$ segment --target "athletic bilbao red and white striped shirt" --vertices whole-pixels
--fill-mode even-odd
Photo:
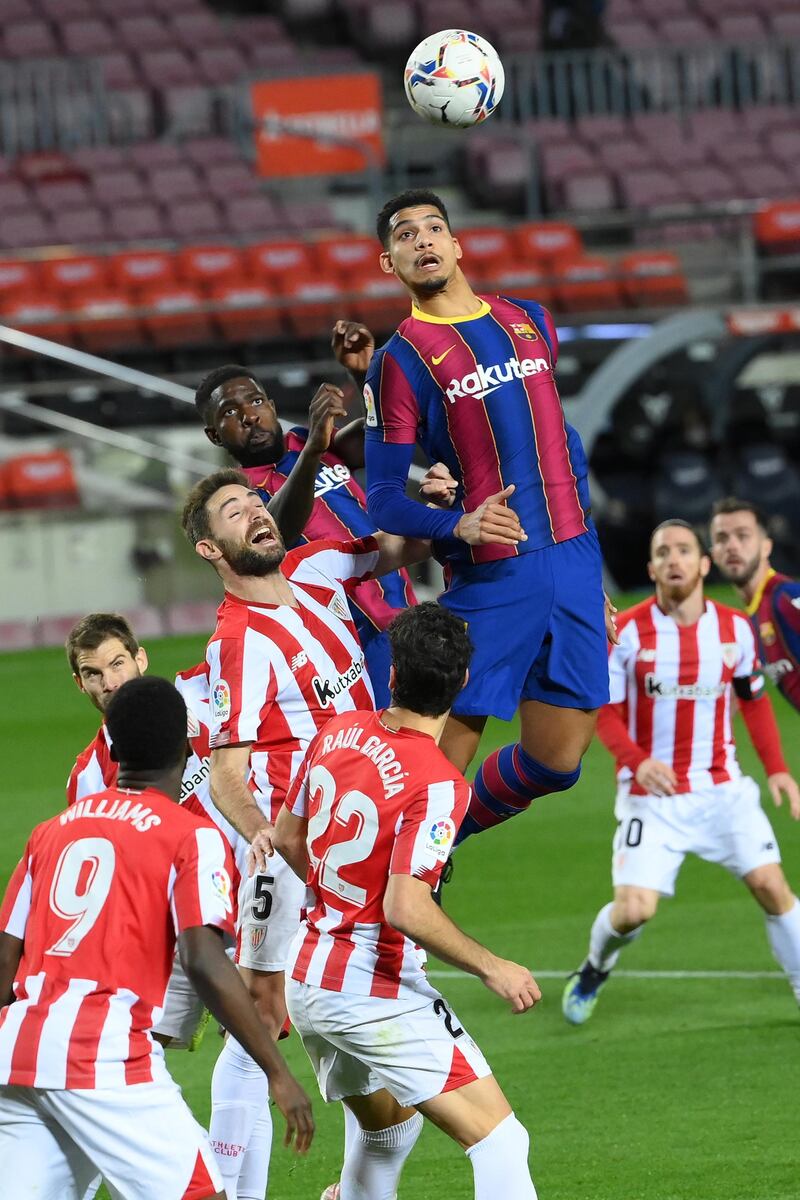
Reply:
[[[378,545],[372,537],[349,543],[318,541],[287,553],[281,569],[291,587],[298,606],[250,603],[228,594],[219,609],[217,628],[207,647],[211,701],[210,710],[210,747],[252,743],[249,786],[266,816],[274,822],[311,739],[334,714],[357,709],[374,709],[374,696],[365,668],[364,656],[346,600],[347,589],[372,574],[378,559]]]
[[[156,1050],[149,1031],[161,1016],[177,935],[190,927],[210,925],[232,934],[231,854],[219,832],[154,789],[137,792],[111,788],[82,800],[34,830],[0,907],[0,930],[24,941],[23,954],[14,984],[15,1001],[0,1011],[0,1083],[59,1089],[87,1089],[123,1086],[167,1077],[160,1048]]]
[[[742,776],[736,756],[731,721],[732,679],[751,676],[757,669],[758,659],[752,630],[744,614],[706,598],[705,610],[696,625],[682,626],[662,611],[652,597],[618,616],[619,645],[611,648],[609,663],[611,704],[624,703],[628,734],[644,755],[670,764],[678,778],[678,792],[693,791]],[[632,780],[634,771],[618,759],[618,779]],[[632,794],[645,794],[645,790],[633,780]]]
[[[98,792],[114,785],[116,781],[118,765],[110,754],[111,742],[104,722],[100,727],[95,738],[79,755],[70,773],[66,786],[67,804],[72,805],[79,799]]]
[[[468,804],[471,789],[429,735],[408,729],[393,731],[382,722],[382,713],[361,712],[334,717],[315,738],[285,803],[296,816],[308,818],[309,887],[313,900],[291,949],[287,968],[293,979],[329,990],[388,998],[414,991],[424,979],[423,956],[410,940],[386,922],[382,906],[390,874],[412,875],[435,887]]]

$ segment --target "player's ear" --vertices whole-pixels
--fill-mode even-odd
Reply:
[[[379,261],[380,267],[383,272],[387,274],[395,274],[391,256],[386,250],[380,253]]]
[[[455,256],[457,260],[461,260],[463,256],[463,251],[457,238],[453,237],[453,243],[455,250]]]
[[[388,684],[390,695],[393,699],[393,696],[396,684],[396,670],[393,662],[390,666],[390,671]]]
[[[711,559],[708,554],[701,554],[700,569],[701,576],[704,580],[709,573],[711,566]]]
[[[462,689],[466,686],[468,682],[470,677],[470,673],[469,668],[466,668],[464,678],[462,685]]]
[[[139,668],[140,674],[144,674],[148,668],[149,662],[146,650],[143,646],[140,646],[136,652],[134,658]]]
[[[212,562],[218,561],[222,556],[219,548],[209,539],[202,539],[196,543],[195,548],[196,553],[207,561]]]
[[[772,538],[765,536],[763,540],[763,548],[764,556],[766,559],[770,558],[773,551],[773,542]]]
[[[221,446],[221,441],[218,433],[215,428],[206,426],[208,427],[204,427],[204,432],[208,440],[214,445]]]
[[[72,677],[76,685],[81,692],[85,692],[85,688],[83,682],[81,678],[77,673],[73,673]]]
[[[647,566],[648,577],[652,582],[656,582],[656,575],[652,561],[648,561]]]

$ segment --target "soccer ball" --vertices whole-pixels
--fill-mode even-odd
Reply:
[[[423,40],[412,53],[405,68],[405,92],[413,110],[433,123],[459,127],[469,127],[486,119],[494,110],[502,97],[504,88],[504,70],[498,54],[492,45],[482,37],[464,30],[450,29],[433,34]]]

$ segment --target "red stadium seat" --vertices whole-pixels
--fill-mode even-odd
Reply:
[[[520,266],[503,271],[496,281],[496,290],[501,294],[509,297],[536,301],[546,306],[550,304],[552,299],[552,290],[550,277],[548,271],[529,266]]]
[[[36,291],[38,280],[38,265],[31,262],[22,260],[2,260],[0,264],[0,309],[5,300],[20,294],[29,293]]]
[[[200,286],[208,285],[212,286],[237,283],[246,277],[246,268],[239,250],[234,247],[218,245],[190,246],[179,253],[177,261],[178,272],[182,280]]]
[[[80,291],[105,287],[107,280],[106,259],[84,256],[70,258],[49,260],[42,263],[40,270],[42,282],[47,292],[54,291],[60,293],[68,305],[70,295]]]
[[[365,236],[342,236],[319,240],[314,248],[318,264],[325,275],[338,277],[347,289],[353,277],[360,276],[366,272],[373,273],[377,270],[380,248],[376,240]]]
[[[3,323],[11,327],[62,343],[68,341],[70,336],[70,324],[63,318],[64,306],[52,297],[43,296],[40,290],[29,293],[20,293],[4,302],[2,316]]]
[[[337,282],[320,274],[286,280],[281,290],[284,300],[286,313],[292,333],[298,337],[306,338],[323,337],[328,338],[333,321],[340,315],[343,290]]]
[[[122,292],[97,289],[87,291],[76,296],[71,306],[75,316],[77,334],[84,347],[93,352],[120,347],[140,346],[145,340],[142,322],[132,313],[135,306]]]
[[[665,251],[646,251],[629,254],[620,259],[618,266],[621,277],[623,296],[632,306],[650,306],[682,304],[688,300],[687,284],[680,261],[676,255]]]
[[[43,508],[72,506],[80,503],[80,497],[70,455],[66,451],[55,450],[46,453],[21,455],[6,461],[4,468],[4,478],[10,505],[16,508]]]
[[[0,622],[0,651],[28,649],[35,644],[34,632],[35,628],[31,622],[21,621],[6,621]],[[0,507],[4,507],[1,502]]]
[[[377,332],[383,333],[394,330],[410,313],[411,302],[404,288],[394,276],[376,270],[364,273],[360,279],[353,279],[351,283],[353,297],[347,306],[347,313]]]
[[[478,228],[469,228],[457,231],[456,236],[464,253],[464,267],[470,278],[475,280],[479,291],[484,282],[493,283],[504,271],[514,267],[517,256],[512,238],[506,230],[487,226]]]
[[[558,275],[554,282],[554,303],[556,308],[566,311],[589,311],[620,307],[622,303],[621,291],[612,264],[603,256],[583,256],[558,265]]]
[[[767,254],[788,254],[797,253],[800,248],[800,200],[780,202],[768,205],[754,216],[754,232],[759,248]]]
[[[224,338],[234,342],[258,341],[278,336],[284,332],[281,307],[277,302],[274,294],[264,283],[244,281],[238,282],[221,282],[210,287],[211,300],[220,307],[214,314],[214,319]]]
[[[515,236],[516,243],[523,262],[536,265],[549,264],[556,260],[577,257],[583,253],[583,245],[581,235],[575,227],[567,223],[555,222],[535,222],[520,226],[516,231]]]
[[[113,256],[110,261],[110,270],[113,281],[126,291],[172,284],[176,281],[175,268],[175,258],[171,253],[159,251],[134,251]]]
[[[152,342],[159,346],[172,346],[202,342],[211,339],[211,323],[207,312],[197,311],[205,301],[203,294],[191,285],[174,284],[152,287],[141,292],[141,302],[144,307],[155,310],[149,315],[143,317],[143,325]]]
[[[249,267],[251,276],[255,279],[265,280],[282,291],[284,282],[288,283],[295,277],[312,275],[315,269],[308,244],[299,241],[270,241],[251,246],[243,252]]]

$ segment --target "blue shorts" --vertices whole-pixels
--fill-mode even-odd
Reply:
[[[364,652],[366,668],[375,697],[376,709],[387,708],[391,702],[391,696],[389,688],[389,678],[391,663],[391,648],[388,633],[378,629],[359,614],[360,620],[357,624],[359,636]]]
[[[448,589],[440,596],[439,602],[466,621],[475,648],[468,683],[452,706],[454,714],[511,719],[523,700],[535,700],[561,707],[595,709],[609,701],[608,649],[605,625],[601,551],[593,526],[587,533],[561,543],[491,563],[462,566],[454,570]]]

